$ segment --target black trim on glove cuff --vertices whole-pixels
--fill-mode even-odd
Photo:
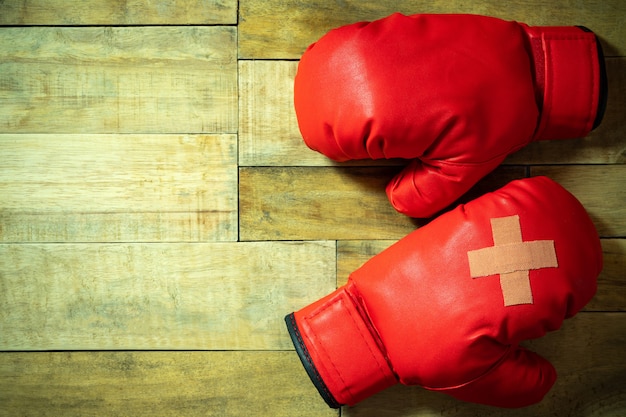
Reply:
[[[600,73],[599,88],[600,86],[597,111],[592,130],[596,129],[601,124],[606,110],[608,97],[608,79],[606,69],[605,59],[602,47],[598,36],[594,33],[596,41],[597,52],[599,64]],[[583,26],[577,26],[587,32],[592,32],[591,30]]]
[[[296,351],[310,379],[326,403],[332,408],[340,408],[342,404],[338,403],[327,387],[315,366],[302,338],[300,331],[296,322],[294,312],[285,317],[286,326]]]

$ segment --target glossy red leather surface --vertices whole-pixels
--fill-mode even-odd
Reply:
[[[463,400],[504,407],[519,407],[539,402],[555,382],[556,372],[549,362],[534,353],[519,347],[519,342],[539,337],[560,327],[563,320],[576,314],[593,296],[596,290],[596,280],[602,268],[602,251],[595,227],[581,204],[561,186],[546,177],[537,177],[517,181],[446,213],[402,239],[352,273],[346,286],[295,313],[307,350],[331,393],[339,403],[351,405],[397,381],[447,393]],[[518,216],[522,241],[553,241],[558,266],[532,269],[527,272],[532,294],[532,304],[505,305],[499,275],[471,278],[468,252],[495,246],[490,219]]]
[[[530,28],[526,25],[484,16],[468,15],[411,15],[394,14],[381,20],[352,24],[331,31],[307,49],[300,61],[294,84],[294,103],[300,131],[308,146],[337,161],[357,159],[403,158],[416,160],[388,184],[387,193],[391,203],[399,211],[414,217],[428,217],[449,205],[504,160],[506,156],[536,139],[584,136],[591,130],[598,104],[600,75],[595,35],[575,27]]]

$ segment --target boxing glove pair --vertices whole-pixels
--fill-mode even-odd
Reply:
[[[351,274],[347,284],[326,297],[286,317],[287,327],[297,352],[311,380],[330,406],[352,405],[389,386],[401,383],[444,392],[462,400],[503,407],[520,407],[539,402],[555,382],[556,372],[549,362],[519,344],[559,328],[563,320],[576,314],[595,294],[597,277],[603,267],[599,236],[583,207],[570,193],[546,177],[517,180],[499,190],[447,212],[379,254]],[[389,198],[396,210],[415,217],[428,217],[446,207],[510,154],[531,141],[584,136],[601,122],[606,100],[606,83],[601,48],[592,32],[579,27],[537,27],[480,16],[456,15],[394,15],[380,21],[352,24],[332,31],[304,52],[295,81],[295,105],[300,129],[307,145],[338,161],[368,158],[406,158],[414,160],[386,187]]]
[[[607,86],[602,49],[594,34],[584,27],[532,27],[524,24],[476,15],[393,15],[377,21],[357,23],[334,29],[308,48],[301,58],[294,83],[294,103],[299,128],[306,144],[334,160],[400,158],[412,160],[388,185],[386,191],[391,204],[399,211],[412,217],[429,217],[447,207],[511,154],[532,141],[583,137],[600,123],[606,106]]]

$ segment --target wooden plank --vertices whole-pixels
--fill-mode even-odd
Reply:
[[[378,254],[398,240],[344,240],[337,243],[337,285],[338,287],[346,284],[350,274],[361,266],[370,259]]]
[[[338,411],[327,407],[311,383],[294,352],[53,352],[31,353],[0,353],[0,416],[95,416],[99,415],[138,416],[240,416],[311,417],[338,416]]]
[[[531,175],[545,175],[560,183],[580,200],[594,221],[599,233],[602,237],[626,237],[626,165],[605,165],[599,166],[577,165],[569,166],[543,166],[531,167]]]
[[[587,310],[604,311],[626,311],[626,292],[624,289],[626,285],[626,239],[602,239],[604,268],[598,279],[598,292],[594,298],[586,308]]]
[[[385,192],[386,183],[401,169],[397,167],[248,167],[240,169],[239,183],[240,191],[240,240],[247,240],[388,239],[400,239],[425,221],[409,218],[395,211],[387,199]],[[459,202],[469,199],[502,186],[513,179],[525,177],[525,169],[521,167],[500,167],[469,191]]]
[[[82,352],[0,353],[0,409],[3,414],[74,415],[120,414],[145,415],[248,415],[299,416],[338,415],[323,403],[304,372],[294,352]],[[584,415],[597,416],[622,415],[625,393],[622,382],[626,376],[626,363],[622,354],[626,341],[626,314],[590,313],[579,315],[565,322],[563,328],[527,345],[554,362],[559,375],[556,385],[540,404],[528,408],[507,411],[511,416]],[[354,407],[344,407],[342,415],[361,416],[401,415],[410,417],[442,415],[501,415],[503,410],[459,402],[443,394],[399,385],[376,395]]]
[[[310,149],[304,144],[298,127],[293,104],[293,81],[297,68],[297,61],[240,61],[239,67],[240,81],[240,133],[239,162],[241,166],[325,166],[340,165]],[[610,58],[606,60],[610,86],[607,110],[601,126],[585,138],[578,139],[534,142],[508,158],[504,164],[561,164],[566,163],[589,164],[609,164],[626,162],[626,157],[623,138],[626,137],[626,126],[622,121],[626,108],[626,58]],[[350,165],[381,165],[398,164],[397,161],[362,161],[353,161]]]
[[[12,133],[234,133],[237,129],[237,90],[236,29],[232,27],[86,27],[82,28],[20,27],[3,28],[0,40],[0,95],[2,102],[0,109],[0,132]]]
[[[465,416],[562,416],[587,416],[591,417],[622,416],[626,411],[626,391],[623,384],[626,379],[626,357],[623,353],[626,345],[626,313],[582,313],[565,322],[561,330],[549,334],[526,345],[554,363],[558,376],[554,387],[539,404],[524,408],[507,410],[461,402],[441,393],[428,391],[415,387],[397,386],[373,396],[354,407],[343,407],[342,416],[357,417],[401,416],[406,417]]]
[[[303,141],[298,128],[293,105],[293,84],[297,63],[289,61],[240,61],[239,66],[240,115],[239,124],[239,166],[295,166],[330,165],[332,162],[322,154],[310,150]]]
[[[199,240],[237,240],[237,139],[235,135],[43,135],[39,134],[17,135],[0,135],[0,153],[3,157],[0,172],[0,242],[136,241]]]
[[[261,242],[247,243],[233,242],[229,243],[183,244],[0,244],[0,350],[176,350],[289,349],[293,346],[285,329],[283,316],[334,290],[336,281],[335,242]]]
[[[188,242],[237,241],[237,215],[236,210],[229,212],[216,210],[179,212],[147,212],[125,213],[108,212],[104,213],[93,212],[29,213],[0,210],[0,241],[5,243],[14,242]]]
[[[119,1],[79,0],[12,0],[7,2],[2,2],[2,14],[0,14],[0,25],[158,25],[168,25],[177,24],[181,25],[200,24],[235,24],[237,20],[237,0],[182,0],[151,2],[135,0]]]
[[[576,2],[571,0],[562,0],[550,2],[530,2],[520,0],[505,2],[490,0],[478,2],[416,2],[412,0],[385,0],[376,2],[317,0],[304,3],[293,0],[241,0],[240,5],[240,23],[239,54],[241,58],[279,58],[298,59],[307,46],[318,39],[330,29],[350,23],[381,18],[395,12],[407,14],[420,13],[470,13],[488,15],[508,20],[517,20],[532,25],[585,25],[600,35],[607,56],[626,56],[626,30],[622,23],[626,15],[626,6],[622,0]]]
[[[609,85],[607,109],[601,125],[586,137],[579,139],[544,141],[534,142],[507,158],[505,163],[524,164],[626,164],[626,125],[623,121],[626,110],[626,58],[607,58],[606,62]]]
[[[390,238],[407,234],[418,226],[413,220],[396,212],[389,203],[384,191],[385,184],[389,181],[397,169],[381,168],[271,168],[240,168],[240,240],[345,239]]]
[[[598,278],[598,289],[596,294],[584,310],[589,311],[615,312],[626,311],[626,293],[624,289],[626,285],[626,246],[626,239],[602,239],[602,243],[604,262],[604,267]],[[396,240],[379,240],[349,241],[337,242],[337,286],[345,285],[351,273],[362,266],[365,262],[393,244]]]

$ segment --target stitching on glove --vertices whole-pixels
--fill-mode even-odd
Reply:
[[[594,53],[595,41],[591,43],[589,37],[579,36],[548,36],[545,38],[552,40],[562,40],[581,41],[587,45],[588,61],[593,63],[595,58]],[[598,88],[599,87],[594,81],[595,79],[599,79],[598,75],[595,70],[595,66],[592,64],[592,76],[587,81],[591,86],[592,93],[592,97],[599,97]],[[588,100],[589,106],[586,113],[587,115],[585,122],[585,127],[589,126],[593,121],[592,119],[594,111],[593,110],[593,104],[591,100]]]
[[[323,353],[327,360],[331,365],[337,375],[341,381],[344,387],[348,393],[353,399],[355,396],[346,382],[343,377],[337,366],[333,360],[331,355],[327,352],[323,344],[318,344],[317,348],[320,353]],[[331,307],[336,303],[340,303],[341,307],[346,308],[343,305],[343,301],[340,297],[339,299],[333,300],[324,305],[308,317],[306,318],[309,320],[324,312]]]
[[[354,325],[371,355],[371,357],[378,367],[381,375],[386,376],[385,369],[377,359],[375,354],[367,342],[366,335],[361,330],[356,319],[350,309],[346,307],[344,297],[329,302],[313,313],[306,319],[311,319],[333,306],[334,304],[339,303],[340,307],[347,312]],[[317,345],[318,350],[326,356],[326,358],[330,363],[345,387],[352,399],[357,398],[343,378],[339,369],[333,360],[331,355],[327,352],[323,345]],[[368,336],[373,337],[369,332]]]
[[[546,81],[547,89],[544,95],[544,100],[542,114],[552,114],[554,91],[554,67],[551,50],[553,46],[551,41],[580,41],[587,45],[586,52],[588,53],[587,62],[594,62],[594,51],[595,43],[589,42],[589,38],[584,36],[543,34],[544,51],[546,59],[550,59],[549,64],[547,68],[549,72],[545,77]],[[586,82],[591,85],[592,97],[599,97],[598,87],[594,81],[597,78],[599,78],[594,65],[592,65],[591,76]],[[593,122],[592,118],[595,116],[593,108],[594,103],[590,99],[588,102],[589,106],[586,110],[586,117],[584,122],[585,130],[589,128]],[[543,124],[534,135],[535,138],[541,136],[548,126],[548,124]]]
[[[386,376],[385,367],[389,367],[389,364],[385,361],[384,366],[379,362],[374,352],[367,342],[366,335],[359,329],[357,321],[354,317],[353,313],[348,309],[344,305],[344,307],[348,312],[355,325],[366,345],[368,349],[376,363],[381,374]],[[368,331],[368,335],[373,338],[375,337]]]

